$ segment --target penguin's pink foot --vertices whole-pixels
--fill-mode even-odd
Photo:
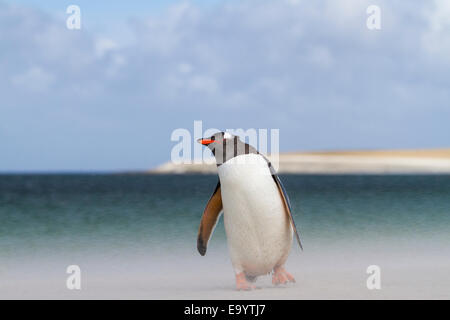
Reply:
[[[275,267],[274,270],[272,278],[272,283],[275,285],[284,284],[288,284],[286,283],[291,282],[295,283],[295,278],[282,267]]]
[[[256,288],[255,286],[249,283],[246,279],[244,272],[240,272],[242,273],[236,274],[236,286],[237,290],[252,290]]]

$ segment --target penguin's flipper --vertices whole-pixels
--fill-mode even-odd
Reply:
[[[266,157],[264,157],[268,164],[270,171],[275,182],[281,195],[288,215],[298,243],[301,249],[303,250],[303,248],[297,228],[292,215],[291,206],[289,198],[285,189],[276,171],[270,162]]]
[[[220,181],[219,181],[214,192],[208,202],[203,213],[199,228],[197,242],[197,248],[200,254],[203,256],[206,254],[207,246],[209,240],[213,232],[219,218],[223,207],[222,202]]]
[[[287,194],[285,189],[280,180],[277,174],[272,174],[272,176],[279,190],[285,205],[286,211],[288,215],[298,243],[301,249],[303,250],[303,248],[297,228],[292,215],[290,202]]]

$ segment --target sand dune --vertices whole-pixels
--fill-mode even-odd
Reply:
[[[310,152],[299,152],[281,153],[278,157],[268,156],[275,165],[280,173],[334,174],[387,174],[406,173],[429,174],[450,173],[450,149],[430,149],[426,150],[366,150]],[[150,171],[152,173],[216,173],[216,168],[214,164],[177,164],[168,162]]]

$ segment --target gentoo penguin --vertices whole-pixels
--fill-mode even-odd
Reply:
[[[249,290],[255,288],[250,282],[254,282],[256,277],[273,272],[272,283],[276,285],[295,281],[294,277],[285,270],[284,266],[290,251],[294,234],[301,248],[300,238],[292,216],[290,202],[285,190],[275,170],[269,161],[253,147],[242,141],[238,137],[227,132],[219,132],[210,137],[199,139],[198,142],[206,146],[211,150],[215,157],[218,170],[219,181],[203,212],[198,233],[197,246],[199,252],[202,256],[206,254],[207,245],[222,211],[224,216],[224,222],[230,255],[236,278],[236,285],[238,290]]]

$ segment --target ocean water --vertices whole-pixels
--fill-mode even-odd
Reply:
[[[271,288],[270,277],[260,280],[263,289],[244,297],[234,291],[234,278],[226,247],[226,238],[222,220],[214,232],[205,258],[196,252],[197,229],[205,205],[217,182],[217,175],[104,175],[90,174],[56,175],[0,175],[0,297],[7,298],[287,298],[450,298],[450,176],[442,175],[395,176],[351,175],[286,175],[281,177],[291,200],[295,220],[300,230],[304,246],[303,253],[295,243],[287,265],[297,278],[296,287],[276,291]],[[73,264],[79,265],[82,271],[82,290],[75,292],[65,288],[66,267]],[[376,292],[366,289],[366,267],[378,264],[382,273],[382,289]]]

